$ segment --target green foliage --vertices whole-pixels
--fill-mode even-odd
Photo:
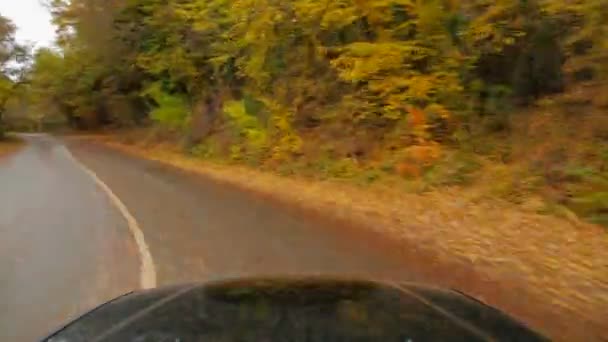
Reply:
[[[163,87],[158,83],[154,83],[147,87],[143,94],[145,96],[149,97],[154,103],[153,108],[150,114],[152,119],[172,129],[182,129],[188,122],[190,115],[190,109],[184,97],[180,95],[171,94],[161,88]]]
[[[226,90],[250,94],[264,103],[270,112],[270,121],[297,122],[300,116],[316,119],[330,108],[352,120],[361,130],[376,125],[386,125],[408,119],[412,108],[419,108],[429,115],[438,108],[446,119],[454,112],[469,114],[475,101],[483,102],[482,111],[501,112],[508,110],[512,85],[517,96],[536,96],[548,90],[558,89],[561,83],[558,36],[551,28],[564,21],[579,20],[585,27],[577,41],[594,39],[592,56],[601,56],[603,29],[599,28],[602,17],[597,14],[602,8],[601,0],[579,1],[560,9],[550,0],[451,1],[371,0],[312,1],[308,0],[278,1],[268,0],[198,0],[174,2],[146,0],[117,1],[75,0],[69,2],[57,0],[50,2],[60,29],[66,76],[60,78],[62,86],[57,91],[78,98],[60,106],[67,116],[93,115],[93,120],[102,123],[107,115],[103,110],[115,94],[146,96],[146,84],[160,82],[167,93],[184,98],[186,103],[196,103],[199,99],[217,96]],[[293,145],[276,154],[288,154],[298,150],[296,132],[283,132],[284,138],[274,139],[272,143]],[[432,128],[426,123],[417,128],[420,137],[429,138],[422,132]],[[315,105],[314,113],[300,111],[301,106]],[[474,86],[480,79],[487,89]],[[532,59],[536,65],[525,64]]]
[[[251,160],[259,160],[266,151],[268,140],[268,136],[266,131],[256,117],[247,112],[246,106],[244,101],[229,101],[224,104],[224,113],[228,121],[229,125],[236,137],[237,141],[235,145],[231,147],[231,159],[236,160],[244,159]]]
[[[194,156],[198,158],[205,159],[211,159],[215,160],[221,157],[220,147],[216,141],[212,139],[208,139],[203,143],[197,145],[191,149],[190,153]]]
[[[27,50],[16,43],[14,35],[15,31],[15,27],[10,20],[0,15],[0,139],[4,139],[5,131],[4,115],[6,110],[6,106],[8,102],[16,93],[16,89],[20,82],[20,66],[16,66],[16,63],[23,62],[27,59]]]
[[[243,101],[229,101],[224,104],[224,111],[229,121],[231,126],[246,143],[259,148],[262,148],[266,142],[267,138],[265,133],[258,119],[247,112],[245,104]]]
[[[594,169],[590,167],[586,166],[569,166],[565,168],[564,174],[568,181],[575,182],[582,182],[589,179],[594,177],[596,173]]]
[[[457,152],[446,153],[445,157],[429,169],[424,176],[425,180],[429,185],[436,186],[463,185],[469,184],[474,180],[475,172],[481,170],[481,164],[475,155],[469,153]]]
[[[320,173],[328,178],[334,178],[347,179],[355,177],[358,173],[360,169],[357,164],[353,159],[347,158],[336,160],[327,158],[323,160],[323,162],[319,163]]]
[[[605,23],[608,19],[608,4],[603,0],[577,0],[564,3],[556,0],[544,0],[542,3],[546,11],[551,15],[559,19],[560,24],[567,29],[564,44],[569,58],[566,65],[567,70],[575,73],[584,70],[590,70],[592,79],[601,80],[608,76],[608,28]]]
[[[583,194],[572,199],[569,205],[574,211],[582,217],[601,223],[608,223],[605,220],[607,213],[606,211],[608,207],[608,191],[600,192],[594,192]]]
[[[579,215],[592,221],[596,221],[603,224],[607,223],[605,219],[608,212],[608,172],[596,168],[588,165],[583,166],[577,165],[571,165],[566,167],[564,173],[565,181],[565,186],[571,197],[566,202],[566,206]]]

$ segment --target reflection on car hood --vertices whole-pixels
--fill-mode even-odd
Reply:
[[[243,279],[158,289],[133,293],[119,298],[98,308],[47,339],[52,342],[91,341],[414,341],[439,340],[462,341],[494,340],[507,341],[541,341],[546,339],[499,311],[458,293],[414,284],[397,284],[362,281],[306,278],[302,279]]]

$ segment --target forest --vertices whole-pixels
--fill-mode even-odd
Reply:
[[[24,112],[30,117],[60,118],[73,129],[83,130],[148,128],[146,139],[172,139],[195,157],[242,164],[289,174],[352,180],[363,185],[399,178],[408,190],[419,191],[444,186],[487,185],[489,193],[519,204],[536,194],[546,203],[539,211],[569,210],[593,222],[608,224],[608,0],[119,0],[49,0],[48,4],[59,32],[56,47],[31,52],[30,61],[17,71],[13,60],[24,59],[28,49],[15,44],[12,23],[0,18],[0,135],[11,122],[1,117]]]

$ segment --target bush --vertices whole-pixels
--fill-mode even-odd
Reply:
[[[191,155],[192,155],[198,158],[207,159],[214,159],[218,157],[220,152],[219,147],[216,142],[212,139],[207,139],[206,141],[193,147],[190,151]]]
[[[245,160],[254,163],[258,163],[267,151],[268,147],[268,135],[265,129],[257,118],[247,111],[247,107],[244,101],[229,101],[224,104],[223,111],[228,122],[228,126],[232,133],[235,139],[231,148],[231,158],[234,160]]]
[[[450,152],[438,163],[430,167],[424,175],[424,180],[432,186],[464,185],[469,184],[474,180],[475,172],[481,169],[481,164],[479,160],[475,155],[463,152]]]
[[[608,221],[604,221],[608,216],[608,190],[603,192],[594,192],[583,194],[573,198],[569,204],[571,209],[582,217],[592,220],[607,223]]]
[[[150,114],[151,118],[162,125],[174,129],[184,129],[190,117],[190,109],[184,96],[169,93],[165,91],[159,83],[154,83],[145,89],[143,94],[151,99],[153,107]]]

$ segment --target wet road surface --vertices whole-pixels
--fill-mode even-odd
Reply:
[[[65,321],[103,302],[138,286],[138,259],[123,218],[94,183],[69,156],[67,150],[54,139],[47,136],[32,135],[24,137],[29,144],[16,155],[0,160],[0,341],[32,341],[45,335]]]
[[[29,146],[17,154],[0,162],[0,341],[31,341],[66,319],[108,299],[138,287],[142,258],[125,218],[95,181],[70,156],[70,152],[81,163],[96,174],[124,204],[141,229],[153,260],[158,286],[236,276],[291,274],[358,276],[398,280],[412,279],[399,261],[362,238],[358,239],[298,215],[288,212],[253,195],[151,161],[141,160],[101,146],[81,141],[68,142],[69,150],[58,139],[43,135],[25,136]]]
[[[353,238],[341,231],[287,211],[259,197],[196,175],[192,175],[152,161],[138,159],[100,145],[83,142],[69,143],[70,149],[81,162],[94,171],[121,199],[137,219],[144,233],[155,262],[159,286],[220,278],[253,275],[290,275],[295,274],[318,275],[333,275],[406,280],[412,279],[398,258],[394,258],[364,239]]]

